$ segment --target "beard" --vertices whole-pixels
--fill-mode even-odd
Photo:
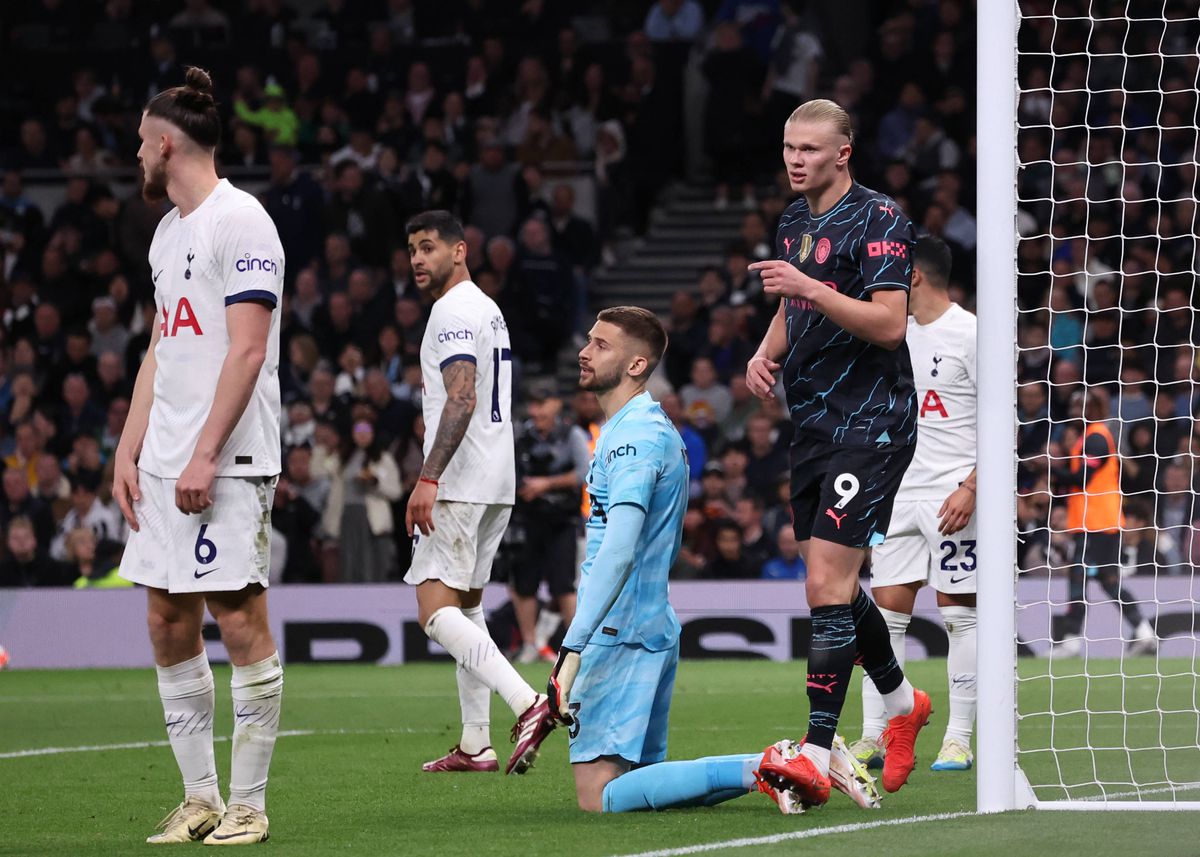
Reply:
[[[615,369],[607,375],[602,374],[593,367],[590,367],[590,374],[586,375],[581,371],[579,385],[580,389],[596,393],[603,393],[613,389],[620,384],[622,374],[619,369]]]
[[[158,162],[154,168],[149,170],[143,166],[143,175],[142,196],[145,201],[152,204],[160,202],[167,198],[167,179],[165,159]]]
[[[442,294],[454,270],[453,262],[443,270],[436,270],[431,268],[427,270],[428,278],[428,282],[423,290],[430,292],[436,296]]]

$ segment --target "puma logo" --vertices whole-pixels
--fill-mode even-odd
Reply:
[[[832,508],[827,508],[825,511],[826,515],[830,517],[834,520],[838,530],[840,531],[841,523],[848,514],[849,513],[844,513],[840,516],[835,513]]]
[[[785,248],[785,252],[790,253],[790,247],[794,239],[788,237],[782,238]]]
[[[815,682],[810,679],[806,681],[806,687],[822,690],[828,693],[832,693],[838,682],[837,680],[832,681],[827,684],[823,684],[818,682]]]
[[[887,212],[890,216],[895,216],[894,206],[879,204],[879,210]]]

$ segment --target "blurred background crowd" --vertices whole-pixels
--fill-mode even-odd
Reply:
[[[663,233],[662,207],[683,193],[693,210],[719,224],[703,261],[687,254],[666,258],[679,285],[637,301],[659,310],[671,333],[670,351],[650,387],[684,436],[693,470],[693,497],[675,577],[697,579],[803,578],[786,505],[790,425],[778,401],[760,402],[747,393],[742,372],[774,309],[745,265],[774,255],[774,227],[791,198],[779,155],[780,127],[793,108],[810,97],[831,96],[851,112],[857,133],[853,166],[857,180],[892,195],[923,231],[943,237],[953,249],[952,298],[975,309],[975,25],[971,3],[957,0],[822,3],[799,0],[240,0],[12,0],[0,9],[0,457],[4,458],[0,585],[113,586],[126,528],[109,495],[111,460],[156,312],[145,251],[166,206],[144,203],[138,191],[136,127],[146,98],[182,81],[184,64],[211,70],[225,123],[218,170],[259,197],[278,227],[288,261],[281,323],[284,465],[274,504],[274,580],[288,582],[399,580],[410,553],[402,509],[421,467],[419,346],[429,306],[412,284],[402,224],[425,208],[449,208],[466,223],[471,274],[505,311],[514,342],[521,491],[496,576],[536,560],[552,526],[576,535],[586,510],[581,478],[602,417],[593,396],[574,392],[574,355],[596,309],[628,298],[605,285]],[[1078,383],[1109,385],[1125,458],[1131,546],[1139,564],[1191,562],[1193,459],[1200,446],[1194,343],[1195,92],[1182,84],[1168,98],[1090,99],[1079,89],[1121,84],[1120,58],[1056,64],[1034,58],[1021,66],[1020,419],[1022,567],[1064,564],[1049,473],[1078,430],[1071,397]],[[1112,22],[1097,26],[1088,50],[1118,52],[1128,43]],[[1026,50],[1045,50],[1055,35],[1049,18],[1021,30]],[[1195,80],[1195,56],[1163,61],[1161,82]],[[1135,133],[1083,131],[1101,115],[1150,123]],[[1122,154],[1146,164],[1139,170],[1112,165]]]

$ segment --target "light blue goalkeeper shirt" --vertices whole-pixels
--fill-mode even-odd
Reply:
[[[611,646],[623,643],[639,644],[655,652],[672,647],[678,639],[680,626],[668,599],[668,575],[680,548],[688,494],[688,463],[683,441],[668,417],[647,392],[633,397],[601,430],[587,477],[587,489],[591,498],[591,513],[587,523],[586,559],[582,565],[576,616],[562,645],[580,651],[588,644]],[[609,514],[627,504],[645,513],[638,533],[608,531]],[[602,552],[607,536],[609,544]]]

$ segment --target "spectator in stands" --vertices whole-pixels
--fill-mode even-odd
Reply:
[[[524,203],[525,189],[519,165],[507,162],[501,141],[493,137],[483,142],[479,162],[471,167],[468,174],[463,205],[468,223],[479,228],[489,238],[500,235],[512,235]]]
[[[127,588],[134,587],[133,583],[119,576],[119,564],[111,554],[107,556],[98,554],[99,545],[97,535],[88,527],[78,527],[65,535],[63,565],[68,576],[74,578],[73,585],[76,589],[92,588],[96,589]]]
[[[729,206],[731,189],[740,193],[743,207],[750,208],[754,206],[747,152],[755,149],[759,142],[753,136],[758,126],[757,115],[760,108],[757,102],[763,80],[763,64],[750,48],[746,47],[736,25],[727,21],[718,24],[715,29],[712,49],[703,62],[703,71],[709,85],[705,114],[705,140],[713,162],[716,181],[716,208],[723,209]]]
[[[720,384],[712,360],[706,357],[699,357],[692,362],[691,382],[680,389],[679,394],[683,404],[685,413],[690,421],[695,422],[698,414],[704,412],[709,423],[719,422],[727,418],[732,409],[732,399],[728,387]]]
[[[130,338],[129,330],[121,322],[117,313],[117,302],[107,294],[92,299],[92,316],[87,326],[91,339],[91,354],[98,359],[107,351],[119,355],[123,354]]]
[[[672,393],[660,398],[660,405],[681,436],[688,455],[690,474],[694,490],[699,485],[700,476],[708,459],[707,445],[704,439],[689,423],[684,412],[682,401],[677,394]]]
[[[763,87],[763,97],[766,102],[765,117],[766,129],[769,134],[782,127],[796,106],[816,96],[816,87],[824,54],[818,34],[814,31],[811,20],[793,2],[782,2],[781,7],[783,20],[773,37],[766,81]]]
[[[288,284],[292,283],[308,267],[321,244],[322,234],[320,227],[324,201],[321,189],[308,173],[298,170],[300,153],[289,144],[278,142],[269,149],[270,183],[263,196],[263,204],[276,226],[285,254],[285,277]],[[306,312],[311,312],[311,307],[306,307]]]
[[[431,209],[457,209],[460,191],[458,181],[448,167],[445,142],[438,140],[425,142],[420,161],[399,188],[403,217]]]
[[[807,575],[806,564],[800,555],[799,544],[795,539],[794,528],[789,523],[778,527],[776,541],[777,555],[766,562],[762,567],[761,575],[763,579],[780,580],[805,580]]]
[[[574,214],[576,198],[575,190],[569,182],[561,182],[553,187],[551,194],[549,226],[551,231],[553,249],[572,265],[578,276],[582,276],[598,262],[599,248],[593,228],[588,221]]]
[[[520,355],[533,363],[537,372],[550,372],[569,333],[568,324],[572,316],[575,290],[573,277],[568,263],[554,251],[550,238],[550,231],[545,221],[531,217],[521,226],[519,250],[514,264],[516,299],[520,308],[521,324],[532,337],[536,350]]]
[[[777,481],[779,474],[788,472],[786,464],[786,449],[781,447],[776,438],[776,430],[773,420],[765,414],[760,413],[750,417],[746,425],[746,439],[748,446],[748,461],[746,471],[749,490],[761,496],[770,496]]]
[[[130,401],[129,396],[117,396],[111,400],[107,408],[105,424],[99,439],[100,452],[106,460],[110,460],[117,446],[129,413]]]
[[[339,580],[345,582],[382,582],[393,576],[395,568],[394,522],[392,505],[402,497],[396,460],[381,444],[371,423],[360,420],[354,424],[351,435],[352,440],[343,465],[333,481],[323,519],[323,530],[338,546]]]
[[[381,369],[373,368],[365,372],[362,385],[366,400],[374,407],[377,416],[376,429],[379,434],[380,441],[387,449],[394,450],[403,446],[406,441],[417,412],[412,403],[396,398],[392,392],[392,387],[385,373]]]
[[[1166,573],[1182,574],[1191,572],[1191,564],[1196,560],[1191,555],[1192,542],[1191,531],[1200,517],[1197,510],[1196,493],[1192,477],[1193,459],[1181,456],[1167,461],[1161,479],[1160,492],[1157,502],[1157,518],[1155,522],[1159,529],[1158,549],[1162,552]]]
[[[351,250],[356,257],[369,264],[381,266],[388,264],[396,232],[396,219],[395,214],[382,195],[366,185],[362,166],[355,160],[347,157],[334,168],[334,193],[326,204],[324,218],[327,229],[343,232],[348,236]]]
[[[27,517],[17,516],[6,520],[4,525],[6,536],[7,557],[0,564],[0,587],[69,586],[73,579],[69,570],[47,556],[39,548],[39,538],[35,533],[35,527]]]
[[[767,562],[775,553],[775,539],[763,529],[764,503],[760,496],[752,493],[738,498],[734,505],[734,520],[740,528],[742,541],[742,556],[756,571],[760,571]]]
[[[74,373],[67,376],[62,383],[62,405],[59,412],[56,452],[65,456],[74,438],[82,434],[98,434],[105,422],[105,414],[91,401],[91,393],[87,381],[82,374]]]
[[[715,538],[715,555],[704,567],[704,577],[710,579],[733,579],[744,580],[759,577],[761,566],[757,566],[744,553],[743,540],[737,522],[723,518],[714,524]]]
[[[34,497],[50,507],[53,517],[59,520],[66,512],[66,507],[72,493],[70,481],[63,474],[58,459],[50,455],[43,455],[38,459],[35,470],[37,480],[30,493]]]
[[[322,483],[313,478],[310,470],[311,452],[307,446],[295,446],[287,451],[285,472],[279,479],[274,496],[272,512],[272,527],[283,539],[287,546],[287,556],[282,575],[283,582],[297,582],[314,583],[322,580],[322,568],[316,538],[328,491],[328,482],[324,481],[325,492],[312,491]],[[307,485],[298,484],[297,478],[305,481]],[[312,499],[320,500],[315,506]]]
[[[32,394],[30,394],[29,411],[22,415],[22,422],[18,423],[14,431],[15,443],[13,452],[4,458],[5,472],[11,471],[23,474],[27,487],[32,487],[37,482],[36,471],[37,462],[43,454],[44,439],[32,422]],[[14,395],[14,402],[19,402],[26,397],[21,384]],[[31,376],[23,376],[31,381]]]
[[[262,90],[263,104],[256,109],[252,108],[244,98],[236,97],[234,101],[234,113],[238,119],[250,126],[261,129],[268,143],[277,146],[291,147],[297,144],[300,121],[294,112],[287,104],[285,91],[282,86],[275,82],[269,82]]]
[[[704,11],[698,0],[656,0],[647,13],[643,25],[643,30],[649,39],[656,42],[693,42],[704,28]]]
[[[81,470],[70,477],[71,492],[69,509],[59,524],[56,534],[50,544],[49,556],[58,561],[67,561],[66,537],[77,528],[85,527],[95,534],[101,553],[110,555],[119,552],[126,539],[126,529],[119,510],[101,501],[97,494],[100,484],[100,473],[93,471]]]

